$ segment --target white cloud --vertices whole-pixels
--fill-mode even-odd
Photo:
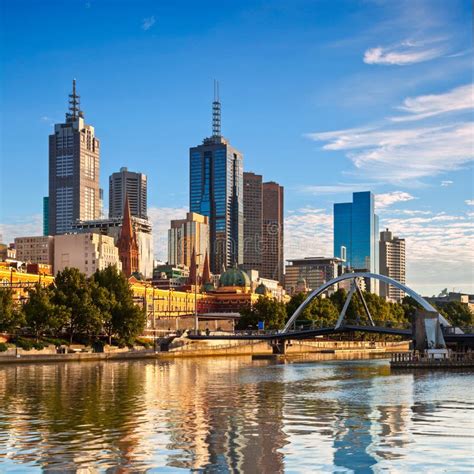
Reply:
[[[142,21],[142,29],[145,31],[149,30],[156,22],[156,20],[154,16],[152,16],[150,17],[144,18]]]
[[[14,219],[11,223],[5,224],[0,223],[0,243],[13,243],[15,237],[34,236],[39,236],[43,234],[42,224],[43,225],[42,219],[43,219],[41,214],[33,214],[35,215],[26,216]]]
[[[472,91],[471,86],[462,86],[444,94],[407,99],[401,108],[410,114],[408,120],[418,120],[437,114],[440,123],[421,126],[402,127],[392,121],[386,121],[373,125],[340,130],[307,134],[312,140],[324,142],[323,150],[344,151],[355,167],[354,171],[345,173],[380,182],[399,184],[418,184],[421,178],[459,169],[474,159],[473,137],[474,133],[474,122],[442,116],[443,112],[452,111],[460,112],[472,106],[472,98],[469,103],[468,91]],[[406,119],[399,117],[395,120],[400,123]]]
[[[469,200],[465,200],[465,204],[469,205],[470,206],[474,206],[474,200],[470,199]]]
[[[368,190],[370,184],[361,184],[339,183],[341,184],[329,185],[303,185],[298,187],[297,190],[301,192],[310,194],[319,195],[324,195],[344,193],[349,193]]]
[[[414,50],[408,46],[407,47],[393,48],[387,48],[379,47],[371,48],[365,51],[363,60],[367,64],[390,65],[397,65],[402,66],[427,61],[438,57],[442,55],[444,51],[440,48],[433,48],[421,50]]]
[[[411,115],[392,117],[391,120],[397,122],[419,120],[425,118],[450,112],[469,110],[474,108],[474,102],[473,98],[474,92],[474,84],[468,84],[453,89],[443,94],[435,94],[420,96],[413,98],[406,98],[401,106],[397,108]]]
[[[392,192],[381,194],[375,194],[375,204],[376,210],[382,210],[394,204],[399,202],[403,202],[412,200],[417,198],[406,192],[398,191],[394,191],[396,192]]]
[[[148,209],[148,215],[153,227],[154,249],[155,258],[159,260],[167,261],[168,257],[168,253],[167,249],[168,243],[168,230],[170,227],[170,221],[174,219],[184,219],[188,210],[186,207],[174,208],[168,207],[164,208],[152,207]]]
[[[440,185],[442,186],[440,187],[448,187],[453,184],[453,181],[451,180],[443,180]]]

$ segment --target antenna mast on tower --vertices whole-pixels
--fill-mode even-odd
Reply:
[[[80,96],[76,92],[76,79],[73,79],[73,85],[72,94],[69,94],[69,113],[66,114],[66,118],[70,120],[74,120],[79,117],[83,117],[83,113],[80,109]]]
[[[221,105],[219,95],[219,82],[216,80],[214,80],[214,100],[212,104],[212,133],[213,137],[221,137]]]

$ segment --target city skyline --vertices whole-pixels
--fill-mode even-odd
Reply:
[[[433,2],[428,12],[422,3],[402,6],[408,12],[390,23],[389,18],[396,6],[371,4],[371,15],[351,10],[351,1],[332,7],[337,19],[334,29],[328,28],[329,7],[320,18],[303,18],[305,2],[297,2],[288,19],[287,10],[281,4],[270,11],[255,6],[256,14],[252,21],[244,16],[250,4],[224,9],[240,31],[250,33],[250,39],[258,38],[255,22],[271,18],[270,24],[262,29],[270,36],[257,45],[259,53],[267,49],[274,68],[285,64],[288,59],[275,59],[284,47],[281,43],[269,46],[276,33],[270,30],[285,21],[292,32],[302,25],[304,34],[293,36],[288,47],[295,51],[297,59],[303,59],[298,47],[305,37],[316,42],[306,71],[292,62],[294,75],[282,70],[282,78],[274,79],[263,73],[252,83],[241,84],[222,68],[226,60],[220,59],[194,82],[180,78],[172,88],[170,82],[177,77],[168,73],[153,86],[151,81],[165,53],[160,49],[154,56],[153,46],[166,44],[173,51],[179,52],[186,32],[180,29],[173,39],[165,24],[169,19],[175,27],[177,18],[173,8],[157,13],[151,3],[145,2],[138,7],[127,6],[120,12],[138,20],[122,34],[145,46],[143,54],[125,50],[125,56],[142,67],[151,58],[150,78],[135,79],[141,90],[129,91],[125,84],[110,83],[89,68],[81,57],[55,71],[43,67],[36,78],[26,78],[11,54],[21,53],[26,67],[45,56],[66,54],[65,47],[55,45],[52,32],[30,48],[13,31],[17,20],[6,26],[5,36],[16,44],[2,59],[9,65],[4,83],[4,114],[9,117],[8,131],[3,124],[2,156],[9,156],[8,173],[2,173],[1,232],[10,242],[14,236],[41,235],[41,201],[48,189],[32,183],[47,182],[47,136],[64,112],[71,79],[76,76],[88,122],[94,125],[101,140],[101,187],[107,189],[107,177],[123,165],[149,176],[149,214],[154,224],[157,256],[165,259],[168,222],[185,214],[187,207],[187,149],[208,135],[212,78],[221,79],[224,135],[245,155],[245,168],[280,183],[286,188],[285,259],[307,256],[332,256],[332,203],[347,201],[353,191],[374,191],[381,229],[387,227],[407,242],[407,282],[421,293],[430,294],[447,287],[472,292],[472,190],[472,152],[469,148],[471,115],[469,51],[461,48],[468,34],[470,9],[462,2],[452,2],[449,11],[440,3]],[[89,14],[92,35],[83,47],[88,48],[93,37],[103,53],[120,42],[120,32],[113,29],[101,38],[94,28],[102,7],[92,2],[67,27],[77,28],[82,17]],[[201,37],[193,27],[188,32],[197,38],[199,52],[212,37],[221,37],[225,14],[216,12],[207,20]],[[352,19],[355,31],[367,31],[355,41],[343,34],[342,26]],[[323,65],[329,77],[311,82],[302,79]],[[243,55],[249,43],[243,40],[238,58],[249,68],[258,58]],[[366,90],[376,79],[390,81],[393,87],[382,90]],[[21,172],[24,185],[32,192],[18,193],[18,181],[3,178]],[[173,63],[178,69],[191,66],[196,59],[185,55]],[[30,140],[20,140],[25,124],[30,128]],[[171,99],[177,101],[178,108],[193,110],[192,114],[175,111]],[[278,112],[270,103],[278,92]],[[125,118],[131,133],[121,133]],[[7,7],[20,13],[23,3]],[[346,70],[342,74],[336,62],[343,60]],[[156,18],[146,29],[142,19]],[[375,32],[388,32],[382,43]],[[119,14],[118,26],[127,23]],[[184,20],[193,12],[190,5]],[[35,33],[35,24],[26,38]],[[123,70],[119,61],[114,70]],[[218,49],[230,46],[224,41]],[[67,46],[81,52],[80,46]]]

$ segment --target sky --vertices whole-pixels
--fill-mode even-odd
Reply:
[[[108,176],[122,166],[148,174],[148,206],[154,229],[156,258],[166,259],[167,231],[170,218],[183,218],[188,206],[188,171],[189,149],[211,133],[211,107],[214,78],[220,81],[223,135],[244,154],[244,170],[258,173],[285,186],[285,258],[332,255],[332,203],[350,201],[352,192],[369,190],[375,193],[381,229],[387,227],[407,242],[407,285],[426,296],[439,293],[443,288],[474,293],[474,167],[471,2],[467,0],[415,0],[169,1],[107,1],[103,0],[35,1],[1,1],[0,80],[0,233],[8,243],[16,236],[42,234],[42,197],[48,194],[48,137],[55,123],[63,122],[72,81],[75,77],[86,122],[94,126],[101,143],[101,184],[108,196]]]

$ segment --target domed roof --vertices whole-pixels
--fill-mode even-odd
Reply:
[[[260,283],[258,287],[255,289],[255,293],[261,295],[266,295],[268,291],[268,289],[263,282],[261,283]]]
[[[246,273],[238,268],[234,267],[227,270],[220,276],[220,286],[227,287],[237,286],[238,287],[250,287],[250,279]]]

